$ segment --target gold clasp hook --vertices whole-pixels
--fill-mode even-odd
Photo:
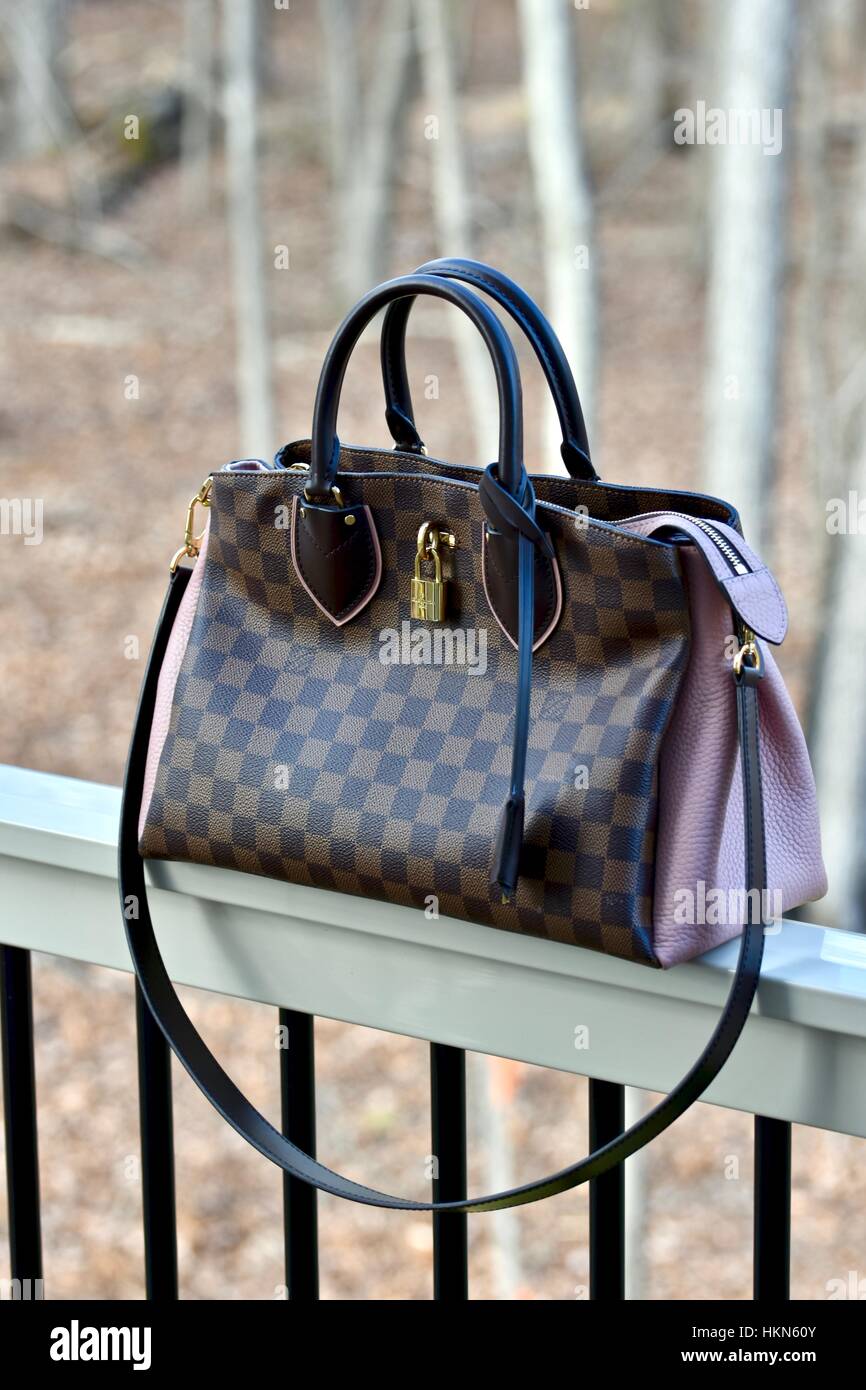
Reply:
[[[174,573],[181,559],[185,557],[193,559],[198,557],[204,537],[204,528],[199,535],[194,535],[195,513],[197,506],[208,509],[211,505],[212,478],[208,476],[204,481],[196,495],[191,498],[187,510],[184,538],[184,543],[173,557],[170,566],[170,573]]]
[[[757,644],[756,635],[751,629],[743,627],[743,644],[733,658],[733,672],[736,679],[740,680],[744,667],[754,670],[758,674],[761,670],[761,660],[760,649]]]

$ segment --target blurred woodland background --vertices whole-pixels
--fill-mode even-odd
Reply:
[[[737,502],[749,537],[774,567],[793,617],[779,660],[808,733],[817,775],[831,891],[807,919],[853,930],[864,929],[866,817],[866,0],[125,0],[0,0],[0,497],[43,502],[42,544],[2,533],[0,761],[118,784],[145,656],[188,500],[209,469],[308,434],[321,359],[339,319],[365,289],[436,254],[473,255],[504,268],[548,309],[573,364],[599,473],[609,481],[703,488]],[[132,994],[128,977],[43,958],[34,982],[48,1298],[142,1296]],[[633,1298],[745,1298],[750,1287],[751,1125],[747,1116],[699,1106],[630,1167]],[[180,1274],[185,1298],[281,1297],[280,1180],[176,1075]],[[334,1023],[318,1022],[320,1156],[360,1179],[421,1196],[428,1141],[425,1045]],[[584,1083],[574,1077],[472,1058],[472,1188],[489,1189],[562,1165],[586,1146]],[[435,456],[484,464],[495,455],[495,400],[485,352],[444,307],[422,303],[412,315],[409,362],[421,432]],[[473,1297],[580,1299],[587,1277],[586,1193],[579,1191],[531,1209],[471,1220]],[[794,1148],[794,1298],[825,1299],[829,1283],[863,1267],[862,1149],[843,1136],[798,1130]],[[430,1223],[324,1199],[321,1204],[323,1297],[429,1298]],[[272,1010],[186,991],[191,1010],[241,1085],[273,1113],[278,1105]],[[375,334],[367,334],[350,367],[340,424],[346,442],[387,443]],[[526,343],[515,340],[524,375],[529,471],[562,468],[545,388]],[[681,111],[764,112],[753,143],[679,143]]]

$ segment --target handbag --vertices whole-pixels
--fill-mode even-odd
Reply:
[[[292,1176],[333,1194],[377,1206],[419,1211],[491,1211],[539,1200],[598,1177],[648,1143],[699,1098],[725,1064],[746,1022],[759,978],[766,923],[826,891],[813,779],[802,733],[768,646],[784,640],[788,613],[772,574],[744,540],[735,508],[711,495],[601,483],[592,463],[578,396],[562,347],[538,307],[509,278],[478,262],[447,258],[379,286],[363,297],[339,327],[323,362],[309,439],[284,446],[273,461],[238,460],[210,474],[192,501],[147,666],[125,776],[120,829],[119,883],[125,931],[141,990],[176,1056],[219,1112],[250,1144]],[[668,967],[739,935],[742,940],[728,998],[706,1047],[678,1086],[630,1129],[553,1176],[490,1196],[436,1204],[392,1197],[332,1172],[286,1139],[240,1092],[190,1023],[161,960],[148,905],[144,863],[150,858],[194,861],[439,912],[467,921],[603,951],[644,966]],[[459,307],[481,333],[494,366],[500,410],[498,459],[484,470],[429,458],[415,426],[403,350],[412,301],[423,294]],[[382,369],[393,451],[343,446],[335,433],[341,388],[350,354],[367,324],[383,308]],[[520,376],[510,338],[480,289],[524,329],[544,371],[561,421],[566,475],[528,475],[523,460]]]

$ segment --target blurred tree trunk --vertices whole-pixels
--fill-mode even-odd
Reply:
[[[866,41],[866,8],[861,0],[826,0],[820,9],[820,19],[826,39],[831,63],[836,71],[854,72],[856,80],[861,78],[863,48]],[[814,14],[813,8],[809,7],[810,14]]]
[[[433,172],[433,199],[440,255],[471,256],[473,252],[471,201],[460,119],[452,7],[441,0],[415,0],[420,61],[428,108],[425,118],[425,132],[432,146]],[[496,457],[497,398],[488,354],[476,330],[459,310],[451,313],[458,358],[467,389],[479,453],[488,462]]]
[[[669,0],[631,0],[625,14],[629,40],[627,75],[631,110],[632,142],[635,146],[656,147],[661,145],[665,119],[672,108],[669,98],[674,84],[674,62],[676,54],[677,22]]]
[[[376,44],[375,70],[370,85],[363,130],[362,159],[355,162],[354,185],[353,230],[348,239],[349,287],[352,299],[358,297],[385,278],[396,177],[402,154],[403,119],[408,98],[414,51],[411,0],[386,0],[381,17],[381,28]]]
[[[708,490],[729,495],[742,513],[745,532],[758,548],[768,543],[766,520],[772,481],[772,455],[777,403],[777,355],[780,313],[780,283],[784,268],[785,244],[784,202],[788,146],[793,132],[783,130],[781,151],[766,155],[761,143],[726,143],[704,149],[700,156],[710,165],[709,222],[711,231],[706,329],[706,347],[704,483]],[[785,0],[731,0],[715,12],[720,29],[717,40],[720,57],[719,106],[724,111],[785,110],[789,94],[796,8]]]
[[[22,153],[35,153],[50,145],[63,146],[74,124],[59,59],[66,43],[66,0],[5,0],[3,7],[4,32],[16,67],[15,111],[16,147]]]
[[[184,202],[189,213],[204,211],[208,201],[210,172],[209,164],[212,112],[214,102],[213,71],[215,17],[214,0],[184,0],[184,99],[181,130],[181,156]]]
[[[222,11],[227,197],[230,238],[233,258],[241,453],[248,456],[270,458],[276,446],[273,419],[271,353],[263,274],[263,233],[257,171],[256,46],[256,0],[223,0]]]
[[[811,491],[814,504],[819,507],[843,485],[845,468],[832,409],[827,327],[828,298],[833,267],[834,206],[829,171],[828,123],[830,118],[830,93],[826,57],[827,47],[824,16],[809,8],[803,13],[800,73],[800,103],[808,115],[798,130],[797,160],[808,221],[800,258],[802,283],[798,329],[801,370],[801,398],[805,406],[808,472],[802,484]],[[829,537],[824,533],[819,546],[827,552]]]
[[[828,559],[823,607],[824,632],[815,661],[816,681],[810,745],[817,779],[824,856],[830,888],[820,908],[821,920],[831,926],[866,931],[866,731],[866,601],[866,518],[860,511],[866,508],[866,359],[862,353],[866,330],[866,301],[861,280],[866,251],[866,135],[861,126],[858,168],[852,183],[850,232],[846,267],[849,286],[846,339],[856,346],[856,357],[836,397],[839,418],[835,432],[845,468],[836,502],[845,510],[845,525],[827,536]]]
[[[338,225],[335,258],[335,278],[350,299],[356,299],[385,276],[394,188],[401,150],[402,121],[408,95],[413,52],[411,0],[384,0],[374,41],[375,59],[365,101],[359,56],[358,6],[350,0],[318,0],[325,43],[328,149],[328,160]]]
[[[524,73],[528,105],[529,148],[540,219],[548,308],[573,370],[591,442],[594,424],[598,322],[593,206],[588,169],[577,103],[578,77],[574,52],[574,25],[581,20],[567,0],[520,0]],[[552,410],[548,413],[550,458],[559,459],[560,433]]]
[[[319,0],[319,13],[324,36],[327,150],[329,170],[337,222],[337,234],[335,244],[335,280],[352,300],[358,297],[355,260],[355,194],[361,142],[362,90],[359,54],[358,6],[350,0]]]
[[[361,102],[361,79],[359,55],[359,36],[357,30],[358,7],[349,0],[319,0],[319,11],[325,46],[325,84],[328,120],[326,125],[328,161],[335,187],[344,189],[348,181],[356,148]]]

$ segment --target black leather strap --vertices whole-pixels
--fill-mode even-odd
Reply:
[[[479,498],[489,522],[494,529],[518,532],[550,557],[556,557],[552,544],[535,519],[535,496],[531,481],[527,476],[522,498],[514,498],[499,482],[497,465],[491,465],[482,473],[479,483]]]
[[[494,851],[491,879],[505,900],[510,900],[517,888],[524,831],[525,803],[524,789],[530,719],[534,630],[534,583],[536,546],[552,554],[551,543],[538,526],[535,517],[535,494],[530,480],[526,476],[521,499],[513,498],[498,482],[495,465],[491,465],[482,476],[479,495],[488,520],[517,532],[518,606],[518,673],[510,791],[501,818]]]
[[[711,1038],[689,1073],[664,1100],[623,1134],[576,1163],[547,1178],[494,1195],[457,1202],[427,1203],[393,1197],[338,1175],[290,1143],[246,1099],[209,1050],[184,1011],[161,958],[149,912],[144,865],[137,848],[137,825],[159,673],[173,623],[190,571],[179,569],[173,576],[158,625],[140,699],[124,784],[119,843],[119,883],[124,925],[137,976],[155,1018],[180,1062],[215,1108],[256,1149],[289,1174],[326,1192],[373,1206],[415,1211],[450,1210],[478,1213],[523,1205],[566,1191],[599,1176],[650,1142],[702,1095],[724,1065],[745,1025],[758,981],[764,942],[761,910],[749,896],[748,916],[730,992]],[[745,804],[745,875],[747,889],[757,890],[760,904],[766,880],[758,718],[757,674],[747,669],[736,693]]]
[[[484,263],[464,258],[440,258],[421,265],[416,273],[431,274],[461,280],[486,293],[507,311],[525,332],[544,371],[557,411],[563,435],[561,454],[570,476],[595,482],[598,476],[592,464],[585,423],[576,385],[562,345],[547,318],[521,287],[501,272]],[[381,363],[386,402],[386,420],[397,448],[416,453],[424,452],[424,446],[416,427],[406,366],[405,341],[408,322],[414,300],[406,297],[389,306],[384,319],[381,342]]]
[[[329,500],[339,461],[339,442],[336,432],[337,413],[344,375],[353,349],[363,330],[380,309],[406,296],[429,295],[449,301],[463,310],[479,330],[491,355],[499,394],[500,424],[498,465],[501,483],[515,496],[521,495],[525,473],[523,465],[522,397],[517,360],[510,339],[496,315],[470,290],[441,276],[415,274],[385,282],[364,295],[345,318],[335,334],[324,361],[315,401],[311,439],[311,456],[308,491],[310,497],[325,503]]]

